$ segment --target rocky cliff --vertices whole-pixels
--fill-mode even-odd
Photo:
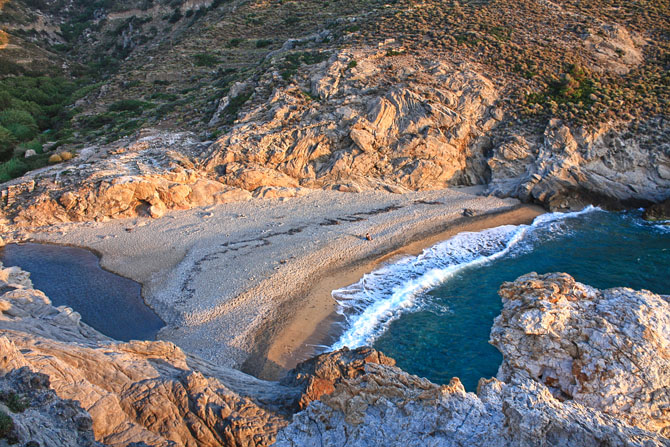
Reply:
[[[410,375],[393,366],[394,361],[368,348],[323,354],[298,366],[280,382],[267,382],[198,359],[165,342],[114,342],[82,323],[77,313],[65,307],[54,308],[44,294],[32,288],[28,275],[16,268],[1,268],[0,369],[4,375],[0,380],[0,410],[11,418],[14,426],[4,435],[23,445],[97,445],[95,440],[106,445],[260,446],[275,443],[279,446],[318,445],[406,445],[535,446],[546,445],[595,446],[608,445],[670,446],[668,439],[668,347],[670,343],[670,298],[628,289],[597,290],[577,283],[566,274],[527,275],[501,287],[504,308],[492,331],[492,340],[505,356],[498,379],[481,379],[477,394],[466,393],[457,378],[444,387]],[[5,409],[10,401],[16,413]]]
[[[293,3],[254,2],[134,2],[125,6],[110,1],[67,24],[54,12],[62,2],[43,2],[41,17],[51,24],[32,40],[60,40],[71,27],[77,31],[70,45],[86,53],[106,53],[117,47],[126,51],[113,77],[84,90],[72,110],[69,137],[44,147],[65,147],[80,153],[75,159],[2,186],[0,207],[7,222],[25,226],[141,215],[161,216],[167,210],[259,197],[291,197],[317,187],[353,192],[363,189],[383,189],[395,192],[485,183],[490,194],[516,197],[557,209],[593,203],[616,208],[665,201],[670,194],[670,129],[667,118],[670,95],[667,73],[667,0],[650,3],[641,15],[630,2],[618,2],[615,9],[599,4],[586,9],[579,3],[497,0],[486,2],[399,1],[395,2],[352,0],[335,4],[305,0],[297,10]],[[0,19],[14,30],[27,10],[23,2],[11,2]],[[82,2],[70,2],[74,12]],[[118,139],[141,129],[126,140]],[[156,34],[159,22],[164,32]]]

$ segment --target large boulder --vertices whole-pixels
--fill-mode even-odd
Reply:
[[[557,398],[572,401],[624,420],[633,425],[670,436],[670,297],[624,288],[600,290],[578,283],[569,275],[562,273],[539,275],[531,273],[501,286],[500,293],[503,300],[503,311],[496,319],[491,334],[491,343],[502,352],[504,359],[497,378],[505,382],[520,372],[547,386]]]

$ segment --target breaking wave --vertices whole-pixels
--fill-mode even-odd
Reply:
[[[332,294],[338,303],[338,313],[344,317],[344,332],[331,348],[338,349],[347,346],[351,348],[370,344],[385,331],[389,324],[404,312],[416,310],[426,305],[421,298],[425,293],[445,282],[451,277],[464,269],[491,261],[509,254],[512,249],[522,248],[532,244],[532,234],[539,229],[546,229],[557,222],[580,215],[601,210],[590,206],[581,211],[572,213],[549,213],[538,216],[530,225],[506,225],[477,232],[464,232],[425,250],[418,256],[405,258],[365,275],[355,284],[333,291]]]

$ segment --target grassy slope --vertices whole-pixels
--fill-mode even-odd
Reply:
[[[354,45],[372,45],[392,37],[407,51],[438,54],[442,57],[475,62],[502,89],[510,116],[526,127],[541,126],[550,117],[560,117],[575,125],[595,126],[608,120],[630,120],[642,122],[651,117],[670,114],[670,0],[596,0],[588,2],[573,0],[540,1],[536,0],[456,0],[397,1],[357,0],[303,1],[230,0],[186,10],[180,1],[124,2],[101,0],[110,14],[104,21],[97,20],[89,4],[78,13],[53,18],[51,25],[58,24],[69,41],[53,46],[44,43],[58,35],[47,25],[36,35],[14,29],[14,42],[34,41],[21,49],[35,55],[58,53],[52,60],[70,59],[70,71],[88,79],[90,91],[66,117],[72,132],[61,135],[62,144],[80,146],[93,142],[111,141],[145,126],[198,131],[203,139],[226,130],[226,125],[207,126],[219,100],[235,82],[253,78],[271,67],[266,54],[280,48],[285,41],[325,29],[331,30],[334,39],[308,51],[312,53]],[[642,48],[644,61],[625,75],[610,70],[587,45],[588,36],[608,38],[608,30],[615,24],[624,25]],[[287,76],[312,57],[291,56],[274,64]],[[26,22],[30,13],[18,0],[14,9],[14,22]]]

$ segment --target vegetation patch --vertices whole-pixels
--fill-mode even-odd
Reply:
[[[219,58],[212,54],[206,53],[200,53],[193,55],[194,62],[196,66],[203,67],[214,67],[220,62]]]
[[[29,400],[22,397],[18,394],[14,392],[4,393],[4,394],[0,396],[0,400],[14,413],[21,413],[25,411],[29,406]]]
[[[230,99],[228,106],[224,110],[225,117],[224,124],[232,124],[235,120],[241,107],[251,98],[252,93],[250,90],[249,92],[245,92],[235,97]]]
[[[317,52],[315,51],[311,52],[305,51],[303,52],[296,52],[286,55],[283,61],[280,65],[280,72],[283,79],[287,80],[294,76],[297,72],[297,69],[302,65],[313,65],[327,60],[331,55],[327,52]]]
[[[82,94],[79,83],[61,78],[20,76],[6,78],[0,81],[0,162],[9,160],[18,146],[33,148],[41,148],[41,144],[45,138],[57,138],[67,133],[69,126],[70,116],[67,106],[77,97]]]
[[[11,442],[10,438],[12,437],[12,432],[14,428],[13,422],[10,416],[4,412],[0,411],[0,439],[7,439]]]
[[[123,99],[115,102],[108,106],[108,110],[111,112],[120,112],[124,111],[131,112],[134,114],[140,114],[143,110],[155,107],[155,104],[139,100],[131,99]]]

